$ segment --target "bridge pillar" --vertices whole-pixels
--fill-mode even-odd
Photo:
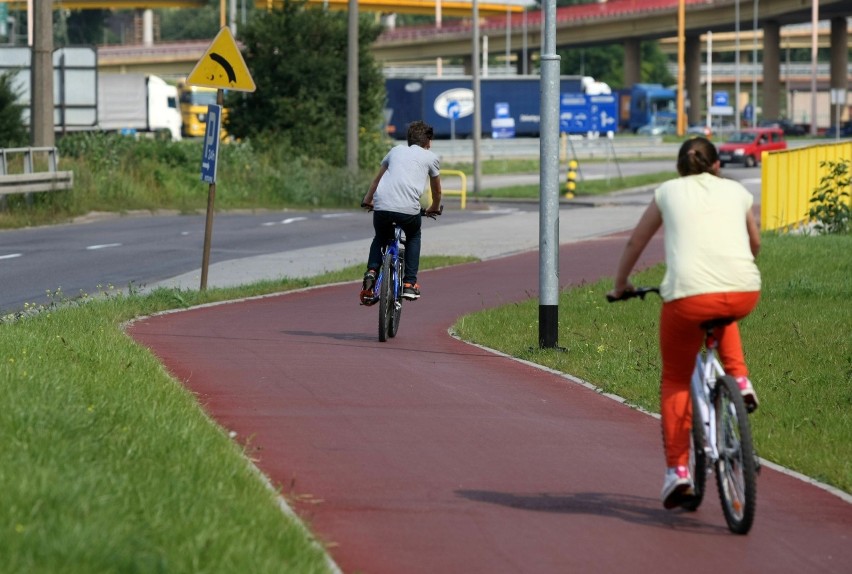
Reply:
[[[641,40],[634,38],[626,38],[624,42],[624,87],[629,88],[635,84],[641,82]]]
[[[465,55],[461,57],[463,68],[463,72],[465,75],[472,76],[473,74],[473,68],[472,57],[469,55]]]
[[[781,94],[780,73],[780,24],[776,21],[766,21],[763,26],[763,53],[762,118],[776,119],[780,117],[780,98]]]
[[[701,77],[701,72],[702,56],[700,35],[687,35],[685,39],[685,87],[689,99],[690,105],[687,112],[687,119],[688,125],[701,124],[702,108]]]
[[[847,90],[849,84],[847,75],[848,63],[848,38],[847,21],[845,17],[836,17],[831,19],[830,73],[830,88]],[[839,125],[845,106],[845,103],[840,106],[831,105],[831,125]]]
[[[517,74],[526,75],[535,74],[535,69],[534,65],[533,52],[527,48],[526,53],[526,61],[524,58],[524,51],[520,51],[516,53],[516,70]]]

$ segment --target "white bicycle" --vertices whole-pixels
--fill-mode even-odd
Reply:
[[[736,380],[725,373],[716,351],[718,345],[713,329],[732,323],[734,318],[722,317],[703,322],[700,327],[705,333],[704,345],[697,355],[691,381],[692,414],[693,418],[689,466],[694,483],[694,495],[681,506],[692,512],[699,507],[704,498],[707,475],[714,469],[723,511],[729,529],[736,534],[746,534],[751,529],[756,510],[756,479],[760,466],[754,450],[747,409]],[[610,302],[638,297],[644,300],[646,294],[651,292],[659,294],[659,289],[654,287],[642,287],[625,293],[619,299],[607,297]]]

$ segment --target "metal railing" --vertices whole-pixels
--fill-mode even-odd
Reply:
[[[56,147],[29,147],[25,148],[8,148],[0,149],[0,209],[6,209],[6,196],[12,194],[26,194],[28,205],[32,202],[32,193],[62,190],[67,190],[73,188],[73,171],[58,171],[58,155]],[[42,154],[46,156],[46,171],[40,171],[36,168],[41,167],[35,160],[37,154]],[[20,155],[20,173],[9,173],[11,163],[17,167],[17,161],[9,161]]]

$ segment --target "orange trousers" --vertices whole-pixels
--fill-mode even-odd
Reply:
[[[692,406],[690,398],[690,383],[695,364],[695,358],[704,341],[704,333],[698,325],[706,320],[723,317],[732,317],[738,320],[748,315],[758,303],[759,292],[735,292],[731,293],[713,293],[687,297],[663,303],[660,324],[660,345],[662,362],[661,393],[661,417],[666,463],[669,468],[688,464],[691,427],[692,423]],[[718,354],[727,374],[735,377],[748,375],[738,327],[735,322],[714,331],[718,342]]]

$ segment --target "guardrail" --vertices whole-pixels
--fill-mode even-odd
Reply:
[[[12,194],[27,194],[27,204],[31,203],[31,194],[37,192],[45,192],[71,189],[73,185],[73,171],[58,171],[58,155],[56,147],[28,147],[26,148],[8,148],[0,149],[0,208],[6,208],[6,196]],[[9,174],[10,159],[19,154],[21,155],[21,167],[22,173]],[[43,154],[47,156],[47,171],[37,171],[34,157],[38,154]]]
[[[761,230],[776,230],[789,231],[804,225],[808,222],[809,201],[823,174],[819,165],[821,161],[837,161],[852,157],[852,141],[835,144],[820,144],[799,149],[765,153],[762,162]]]
[[[467,180],[465,173],[458,170],[441,170],[442,188],[442,195],[460,195],[460,207],[463,211],[466,208]],[[460,189],[449,189],[444,186],[445,176],[458,176],[460,179]]]

